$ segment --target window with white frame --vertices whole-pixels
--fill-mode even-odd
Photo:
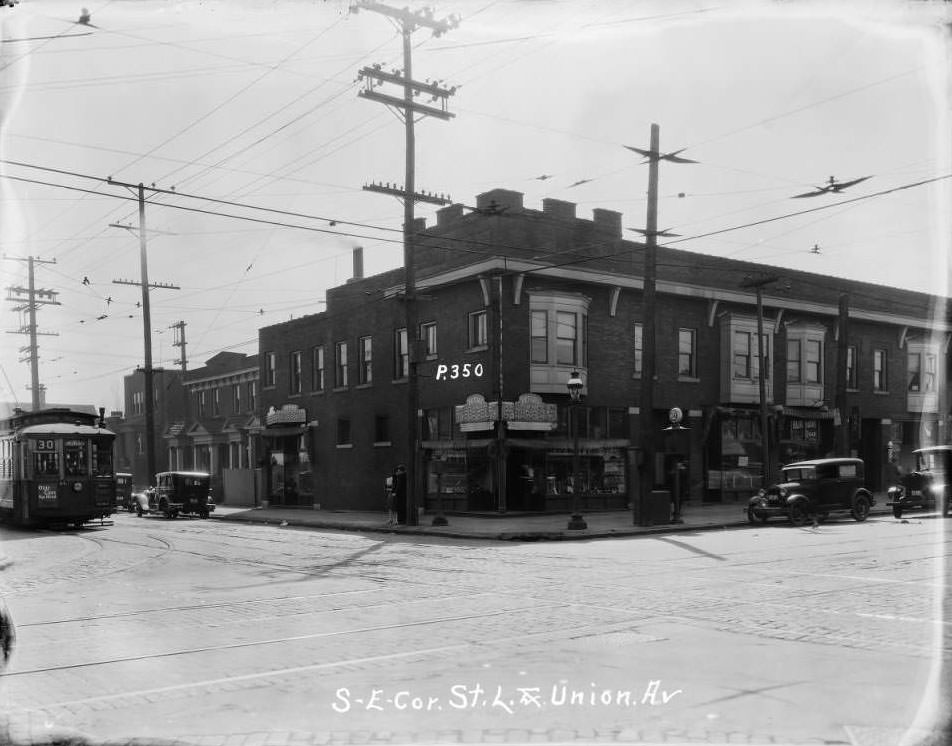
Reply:
[[[368,384],[372,382],[372,336],[365,336],[358,339],[359,373],[359,384]]]
[[[565,385],[573,369],[584,369],[587,365],[587,344],[588,312],[591,299],[579,293],[556,291],[543,292],[535,291],[529,293],[529,310],[530,342],[528,354],[530,366],[530,390],[536,393],[566,393]]]
[[[346,387],[348,384],[348,345],[346,341],[337,342],[335,349],[335,387]]]
[[[877,392],[886,392],[888,388],[887,363],[887,350],[881,349],[873,349],[873,390]]]
[[[787,370],[787,383],[799,383],[802,379],[801,375],[802,361],[802,354],[801,341],[798,339],[788,339],[787,344],[787,358],[786,362]]]
[[[311,363],[311,375],[312,379],[311,386],[313,391],[323,391],[325,387],[325,349],[323,345],[319,345],[312,348]]]
[[[217,387],[212,390],[212,400],[213,416],[221,416],[221,403],[220,388]]]
[[[805,379],[807,383],[822,383],[823,379],[822,350],[822,341],[815,339],[806,339],[805,370]]]
[[[408,377],[409,369],[409,358],[407,332],[406,328],[395,329],[394,342],[394,379],[403,379]]]
[[[641,377],[643,368],[643,324],[639,322],[635,322],[633,329],[633,345],[635,358],[634,377]]]
[[[235,382],[231,387],[231,392],[232,414],[238,414],[241,412],[241,384]]]
[[[556,311],[556,363],[563,365],[578,365],[579,356],[578,313],[565,311]]]
[[[487,312],[484,310],[473,312],[468,315],[468,348],[471,349],[480,347],[484,347],[488,345],[488,323]]]

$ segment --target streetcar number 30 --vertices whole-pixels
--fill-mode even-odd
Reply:
[[[35,440],[35,450],[40,451],[55,451],[55,440]]]
[[[482,363],[473,364],[467,363],[462,365],[456,364],[438,364],[435,377],[435,380],[454,380],[459,378],[480,377],[483,375],[484,367]]]

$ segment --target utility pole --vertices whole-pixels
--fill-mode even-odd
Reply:
[[[847,457],[851,451],[851,443],[850,422],[848,408],[848,388],[847,367],[848,363],[849,295],[843,292],[839,299],[837,327],[837,362],[834,407],[840,419],[836,425],[835,440],[836,454]]]
[[[59,336],[55,333],[37,331],[36,312],[40,305],[62,305],[56,300],[57,292],[47,289],[36,289],[35,284],[35,264],[55,264],[55,260],[43,260],[37,257],[30,256],[25,259],[18,257],[4,257],[4,258],[28,262],[28,288],[9,287],[7,300],[19,304],[12,309],[19,312],[27,311],[27,324],[21,323],[19,330],[7,333],[28,334],[30,339],[29,345],[20,349],[20,353],[26,353],[26,357],[20,358],[20,362],[29,361],[31,370],[31,407],[34,412],[41,408],[43,400],[41,395],[43,388],[39,381],[38,358],[39,360],[37,336]]]
[[[169,326],[173,331],[173,341],[172,346],[180,348],[180,354],[179,365],[183,375],[187,370],[186,345],[186,339],[185,330],[186,322],[183,320]]]
[[[110,224],[111,227],[116,227],[138,231],[140,254],[140,281],[114,280],[114,284],[133,285],[140,285],[142,294],[141,304],[143,315],[144,359],[143,373],[144,377],[144,402],[146,421],[146,448],[147,478],[151,484],[156,472],[155,435],[155,392],[153,378],[150,297],[150,287],[160,287],[172,289],[179,289],[176,285],[162,284],[149,285],[148,273],[147,240],[145,208],[145,187],[141,182],[137,185],[117,181],[109,177],[108,183],[137,190],[139,227],[135,230],[129,226],[118,224]]]
[[[415,222],[414,209],[416,201],[446,203],[442,198],[415,191],[415,116],[433,116],[446,120],[454,116],[446,110],[447,100],[456,90],[442,87],[438,82],[417,82],[412,79],[411,35],[419,28],[429,28],[437,37],[458,25],[458,18],[435,19],[431,10],[412,11],[407,8],[394,9],[371,0],[360,0],[349,9],[354,13],[362,9],[378,13],[388,18],[401,33],[403,44],[403,70],[385,72],[379,64],[361,68],[357,78],[365,81],[366,87],[359,96],[388,106],[402,116],[405,126],[405,180],[402,188],[369,186],[367,190],[399,195],[404,203],[404,223],[403,227],[405,279],[404,302],[405,306],[408,361],[407,441],[408,447],[407,472],[407,525],[418,525],[418,436],[419,384],[417,367],[419,358],[419,326],[417,320],[414,255]],[[402,97],[382,93],[376,88],[386,82],[403,88]],[[428,94],[431,101],[441,101],[440,109],[413,101],[419,94]]]
[[[642,430],[643,466],[636,521],[639,525],[647,525],[647,497],[654,488],[656,460],[654,414],[654,386],[656,363],[656,292],[658,187],[659,173],[659,126],[653,123],[650,128],[649,157],[649,173],[643,281],[643,357],[640,408]]]
[[[761,435],[762,459],[762,485],[765,489],[770,483],[771,465],[766,389],[766,381],[769,373],[766,369],[765,360],[763,323],[763,287],[778,281],[779,277],[774,275],[757,278],[750,278],[741,283],[741,287],[748,288],[755,288],[757,308],[758,368],[759,400],[759,408]]]

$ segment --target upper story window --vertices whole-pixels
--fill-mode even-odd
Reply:
[[[530,391],[537,393],[566,393],[566,382],[574,369],[587,367],[587,321],[590,299],[579,293],[548,291],[550,292],[529,292],[530,348],[529,352],[530,374]]]
[[[276,354],[273,352],[267,352],[263,354],[264,378],[263,385],[266,387],[273,387],[276,383]]]
[[[786,331],[787,335],[787,354],[786,367],[788,384],[795,383],[809,385],[818,385],[823,383],[824,377],[824,368],[823,359],[826,329],[820,324],[798,324],[788,326]]]
[[[429,322],[421,325],[420,329],[421,333],[421,337],[424,343],[424,350],[426,358],[435,358],[437,355],[437,326],[435,322]]]
[[[907,410],[911,412],[938,412],[940,405],[938,394],[939,382],[945,380],[943,361],[940,344],[926,339],[907,340],[906,370]]]
[[[821,383],[823,370],[822,361],[822,341],[814,339],[806,339],[806,346],[805,364],[806,380],[807,383]]]
[[[231,385],[231,394],[232,414],[238,414],[241,412],[241,386],[238,382]]]
[[[531,363],[548,363],[548,318],[546,310],[537,310],[531,312],[530,325],[530,329]]]
[[[556,363],[564,365],[577,365],[579,360],[579,342],[580,338],[578,326],[579,326],[578,314],[574,312],[562,311],[556,311]]]
[[[488,325],[487,312],[483,310],[468,314],[468,348],[471,349],[480,347],[484,347],[488,345]]]
[[[884,392],[888,391],[887,361],[887,351],[884,349],[873,349],[873,390],[877,392]]]
[[[247,395],[248,409],[250,412],[254,412],[256,408],[257,398],[257,381],[250,381],[247,385]]]
[[[358,345],[359,383],[364,384],[368,384],[372,382],[372,336],[365,336],[358,339]]]
[[[216,388],[212,390],[212,401],[213,415],[217,416],[221,415],[221,404],[220,389]]]
[[[857,365],[857,348],[853,345],[847,346],[846,355],[846,385],[848,389],[857,389],[858,376]]]
[[[323,391],[325,387],[325,349],[323,345],[319,345],[312,348],[311,363],[311,386],[313,391]]]
[[[681,328],[678,333],[678,375],[684,377],[695,378],[697,375],[696,345],[697,337],[697,329]]]
[[[407,331],[405,327],[395,330],[394,339],[394,379],[403,379],[408,377],[409,369],[409,361]]]
[[[634,373],[634,377],[641,377],[643,368],[643,334],[644,328],[642,323],[636,322],[633,328],[633,345],[635,358]]]
[[[760,349],[758,345],[756,332],[745,330],[736,330],[734,334],[733,357],[733,377],[740,379],[758,379],[760,367]],[[770,346],[769,337],[766,333],[763,337],[763,350],[765,377],[769,381],[770,361]]]
[[[199,417],[204,417],[207,413],[207,390],[200,390],[197,394],[197,399]]]
[[[289,361],[289,394],[300,394],[302,391],[302,352],[298,350],[290,352]]]
[[[335,387],[344,387],[348,386],[348,345],[346,341],[336,343],[336,349],[335,360],[336,364],[335,371]]]

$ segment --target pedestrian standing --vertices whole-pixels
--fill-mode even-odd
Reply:
[[[385,478],[385,501],[387,512],[387,526],[391,527],[396,524],[397,518],[395,507],[395,489],[394,476]]]
[[[397,523],[403,525],[407,524],[407,477],[406,468],[403,464],[399,464],[395,469],[393,475],[393,497],[395,504],[395,508]]]

